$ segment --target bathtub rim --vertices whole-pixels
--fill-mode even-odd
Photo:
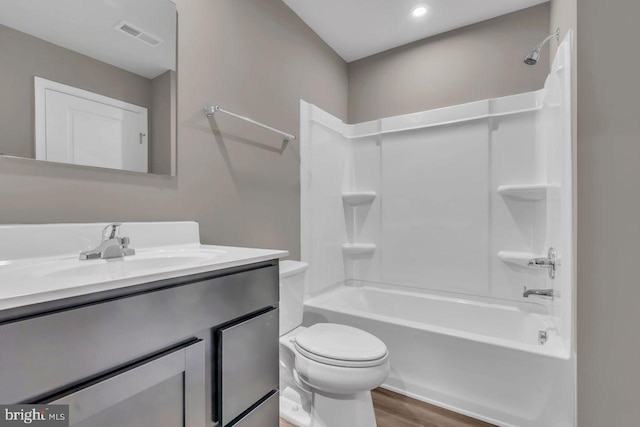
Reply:
[[[402,327],[406,327],[410,329],[445,335],[454,338],[467,340],[481,344],[490,345],[556,359],[565,360],[571,359],[571,351],[565,347],[561,336],[559,336],[553,324],[552,315],[548,314],[528,313],[532,316],[542,317],[547,327],[547,340],[545,344],[537,346],[514,341],[503,338],[494,337],[472,332],[458,330],[411,320],[395,318],[387,315],[382,315],[365,311],[332,306],[330,303],[326,305],[326,300],[334,294],[344,290],[359,290],[398,294],[402,292],[402,296],[410,296],[440,300],[445,300],[450,303],[458,304],[462,303],[479,306],[485,306],[490,305],[505,308],[511,310],[520,310],[518,307],[496,303],[489,304],[459,297],[454,298],[422,292],[401,291],[365,284],[354,286],[346,284],[337,284],[320,293],[305,299],[304,306],[309,308],[356,316],[381,322],[390,323]]]

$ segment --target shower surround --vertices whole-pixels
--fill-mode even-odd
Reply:
[[[386,388],[500,425],[565,427],[574,425],[575,390],[573,332],[573,252],[570,33],[559,49],[543,90],[352,125],[348,125],[305,101],[301,106],[301,186],[302,260],[310,264],[305,305],[306,324],[325,321],[350,324],[378,335],[389,347],[392,370]],[[546,269],[527,266],[529,259],[546,257],[550,247],[557,251],[559,260],[554,279]],[[553,299],[522,295],[525,289],[553,290]]]

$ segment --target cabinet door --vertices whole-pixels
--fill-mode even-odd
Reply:
[[[279,385],[279,309],[274,309],[265,313],[219,331],[218,343],[219,347],[218,373],[219,377],[219,414],[222,426],[226,426],[246,412],[257,403],[277,389]],[[261,421],[263,426],[277,425],[278,417],[276,416]]]
[[[205,347],[203,341],[198,341],[167,353],[155,356],[139,364],[114,372],[101,381],[93,383],[47,403],[69,405],[70,426],[78,427],[204,427],[206,418],[205,411]]]

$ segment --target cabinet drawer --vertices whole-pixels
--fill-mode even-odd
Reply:
[[[278,388],[279,382],[279,348],[278,344],[279,332],[279,309],[274,309],[263,314],[240,323],[220,330],[218,339],[219,369],[219,379],[218,383],[220,388],[218,407],[222,426],[226,426],[261,399]]]
[[[231,426],[236,427],[279,427],[279,394],[277,391],[272,393],[266,400],[256,407]]]

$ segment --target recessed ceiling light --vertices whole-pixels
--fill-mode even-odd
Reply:
[[[422,5],[420,5],[413,8],[411,13],[414,18],[418,18],[422,17],[426,15],[428,10],[426,6]]]

